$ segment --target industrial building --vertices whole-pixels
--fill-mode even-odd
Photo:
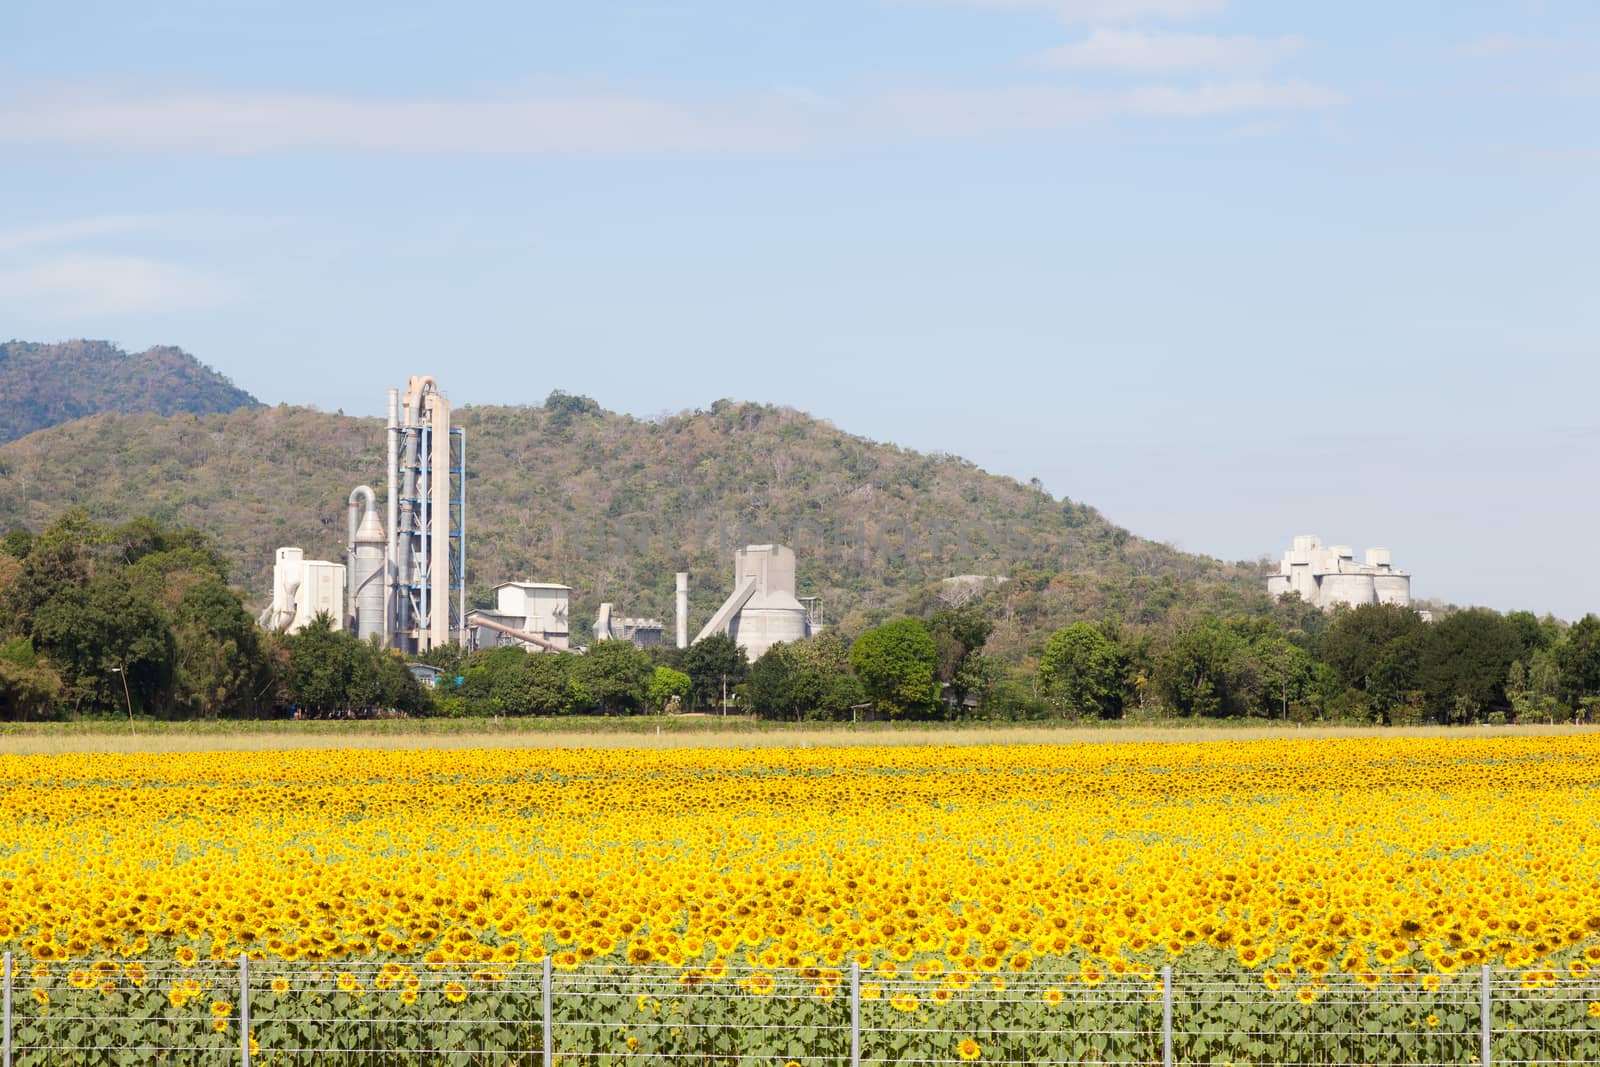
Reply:
[[[306,560],[300,548],[277,549],[272,604],[262,615],[263,626],[294,632],[323,611],[363,639],[376,639],[389,648],[417,654],[453,642],[476,648],[517,645],[537,651],[574,652],[569,623],[571,588],[561,584],[513,581],[495,586],[495,609],[467,612],[465,603],[466,469],[464,433],[451,425],[450,406],[432,376],[411,377],[405,390],[388,390],[387,482],[383,516],[373,487],[358,485],[348,497],[345,563]],[[753,661],[776,643],[802,640],[821,630],[820,601],[795,597],[795,553],[785,545],[750,545],[736,552],[733,592],[694,639],[728,633]],[[628,640],[643,648],[662,644],[666,626],[658,619],[620,616],[610,602],[601,605],[594,632],[598,640]],[[675,646],[688,647],[688,573],[676,574]]]
[[[386,523],[378,514],[375,490],[362,484],[349,497],[345,564],[305,560],[300,548],[279,548],[275,562],[273,604],[263,616],[263,624],[274,629],[296,630],[321,610],[364,639],[376,637],[387,647],[417,653],[462,639],[465,610],[465,441],[463,432],[451,426],[449,405],[432,376],[411,377],[403,397],[397,388],[388,391]]]
[[[1292,546],[1283,556],[1278,573],[1268,577],[1267,592],[1275,598],[1291,591],[1322,610],[1330,610],[1337,605],[1357,606],[1382,603],[1409,606],[1411,601],[1409,572],[1394,570],[1388,548],[1367,548],[1363,562],[1356,563],[1352,547],[1343,545],[1324,546],[1317,535],[1302,535],[1294,538]]]
[[[329,561],[305,559],[303,549],[284,546],[275,551],[272,600],[258,621],[264,628],[294,633],[305,627],[319,614],[326,614],[338,624],[345,609],[346,587],[346,565]]]
[[[571,588],[562,584],[510,581],[495,586],[496,606],[494,610],[475,610],[466,615],[466,644],[471,649],[519,644],[531,651],[571,652],[569,616]]]
[[[617,616],[613,603],[600,604],[594,627],[595,640],[626,640],[641,648],[657,647],[661,644],[664,631],[664,624],[658,619]]]
[[[409,652],[420,652],[459,640],[465,617],[465,442],[463,432],[451,426],[449,405],[432,376],[410,378],[403,400],[396,389],[388,392],[387,588],[381,630],[385,645]],[[354,620],[358,631],[380,632],[361,617]]]
[[[813,599],[810,608],[797,599],[795,557],[792,550],[782,545],[748,545],[736,552],[733,592],[696,636],[696,642],[717,633],[727,633],[741,647],[750,660],[755,661],[774,644],[804,640],[820,630],[817,602]]]

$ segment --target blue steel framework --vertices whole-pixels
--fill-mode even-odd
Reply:
[[[410,482],[418,487],[416,495],[400,498],[411,505],[413,529],[404,535],[413,539],[411,574],[397,576],[396,585],[410,601],[411,626],[419,635],[429,631],[436,606],[429,601],[431,561],[430,540],[433,528],[432,474],[433,432],[429,425],[399,427],[399,454],[408,455],[408,438],[417,438],[416,461],[408,466],[401,460],[401,485]],[[451,635],[459,635],[463,628],[465,612],[465,518],[466,514],[465,435],[463,429],[451,428],[450,435],[448,518],[449,556],[447,609]]]

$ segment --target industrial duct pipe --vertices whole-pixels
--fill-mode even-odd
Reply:
[[[377,512],[374,489],[362,484],[351,492],[348,503],[348,539],[347,546],[349,623],[364,641],[375,635],[382,637],[385,629],[386,557],[387,538]]]

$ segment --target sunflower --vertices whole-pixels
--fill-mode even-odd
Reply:
[[[970,1061],[978,1059],[982,1054],[982,1048],[972,1037],[966,1037],[960,1042],[957,1048],[958,1055],[963,1060]]]

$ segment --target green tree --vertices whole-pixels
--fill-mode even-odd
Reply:
[[[405,659],[397,652],[383,648],[380,639],[374,637],[365,643],[359,642],[371,667],[373,705],[414,715],[425,715],[433,712],[434,706],[431,692],[422,685],[411,672]]]
[[[750,680],[746,685],[756,713],[765,717],[841,721],[852,719],[857,706],[866,703],[865,695],[850,666],[850,642],[840,633],[831,630],[806,640],[774,647],[782,650],[776,659],[787,673],[787,678],[776,687],[770,677],[765,682],[768,696],[758,696],[761,687],[756,684],[757,668],[761,661],[751,667]]]
[[[1262,685],[1262,695],[1268,706],[1264,711],[1287,720],[1292,706],[1302,703],[1313,691],[1315,677],[1312,658],[1305,650],[1281,635],[1259,638],[1252,646],[1252,654],[1259,668]]]
[[[1120,656],[1116,645],[1097,628],[1086,622],[1079,622],[1055,632],[1048,640],[1041,658],[1038,673],[1041,692],[1057,713],[1074,718],[1082,716],[1112,717],[1120,713],[1122,685]]]
[[[203,717],[244,713],[255,709],[256,695],[270,688],[269,669],[256,626],[245,611],[240,596],[215,577],[193,584],[184,592],[174,613],[175,665],[175,698],[178,706]]]
[[[646,700],[654,672],[654,666],[649,656],[627,640],[607,640],[593,643],[585,655],[578,657],[572,669],[573,681],[581,691],[611,714],[629,713],[639,710]]]
[[[694,706],[708,706],[719,699],[725,686],[730,691],[744,681],[750,665],[743,651],[730,635],[717,633],[696,642],[685,651],[681,663],[681,669],[690,676]]]
[[[0,644],[0,718],[11,721],[49,718],[54,712],[64,690],[61,678],[37,652],[28,636],[18,636]]]
[[[169,572],[180,569],[210,572],[225,581],[230,570],[227,559],[204,533],[188,527],[167,527],[149,517],[140,517],[102,533],[100,539],[118,559],[123,566],[132,566],[151,557],[164,557],[156,561],[155,569]]]
[[[948,686],[957,706],[962,706],[969,694],[982,687],[987,677],[985,666],[981,662],[983,649],[993,631],[993,625],[979,606],[970,604],[958,608],[938,610],[928,618],[927,627],[934,642],[937,656],[936,677],[942,686]]]
[[[851,666],[867,698],[893,718],[927,714],[934,710],[939,699],[939,688],[935,673],[938,661],[938,653],[927,627],[918,619],[900,619],[865,632],[852,644],[850,655]]]
[[[657,711],[665,711],[675,703],[681,703],[687,700],[691,690],[691,679],[687,673],[664,666],[655,666],[647,692],[647,701],[650,707]]]
[[[573,656],[553,653],[524,653],[495,675],[491,684],[491,694],[501,711],[509,715],[552,715],[564,713],[573,709],[575,695],[572,682]]]
[[[0,550],[18,560],[25,559],[31,550],[34,539],[32,533],[24,528],[14,528],[6,532],[0,543]]]
[[[32,633],[35,614],[49,601],[70,589],[81,588],[90,579],[92,559],[90,549],[100,536],[100,529],[89,520],[86,512],[75,510],[68,512],[49,527],[31,546],[16,577],[5,590],[3,614],[19,632]]]
[[[357,638],[335,628],[332,618],[326,613],[320,613],[298,632],[287,637],[285,642],[290,658],[287,682],[289,697],[296,705],[318,712],[325,712],[365,703],[365,697],[377,695],[370,662]]]
[[[1417,676],[1426,695],[1430,713],[1442,721],[1472,721],[1491,708],[1508,706],[1506,687],[1511,665],[1524,648],[1515,629],[1499,614],[1489,609],[1477,608],[1457,612],[1429,626],[1423,640]]]
[[[800,720],[803,708],[820,701],[820,688],[814,684],[820,675],[805,668],[789,645],[781,642],[772,646],[751,665],[742,690],[751,712],[761,718],[783,720]]]
[[[1600,618],[1591,613],[1573,625],[1556,650],[1556,662],[1560,671],[1561,684],[1569,700],[1575,705],[1587,698],[1600,696]]]
[[[1362,694],[1361,702],[1373,712],[1384,715],[1401,700],[1402,694],[1423,688],[1419,675],[1422,643],[1428,629],[1420,615],[1408,607],[1389,604],[1372,604],[1337,613],[1321,640],[1322,659],[1334,670],[1344,687]]]
[[[113,712],[129,701],[147,713],[164,708],[173,678],[175,643],[169,624],[155,605],[137,594],[118,571],[109,571],[80,586],[65,588],[36,610],[32,635],[37,647],[55,663],[75,700],[100,711]]]
[[[1235,668],[1238,655],[1245,646],[1244,640],[1221,620],[1207,617],[1174,637],[1157,662],[1153,683],[1169,710],[1181,716],[1229,717],[1243,713],[1236,696],[1231,671]]]

